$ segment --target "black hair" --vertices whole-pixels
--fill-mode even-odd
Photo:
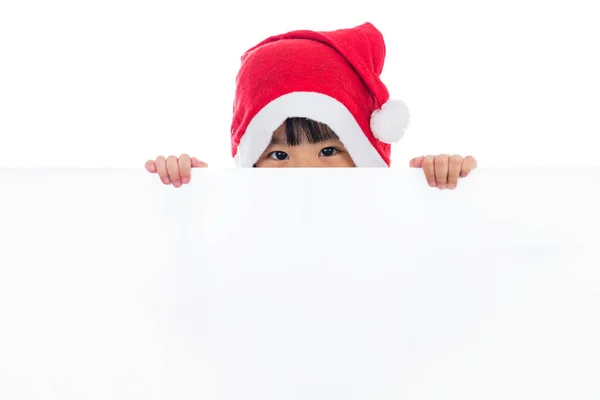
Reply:
[[[280,129],[284,129],[285,134],[284,135],[285,144],[291,146],[298,146],[306,141],[311,144],[318,143],[329,140],[339,140],[339,138],[331,128],[327,125],[311,119],[296,117],[292,117],[286,119],[280,128],[276,132]]]
[[[329,140],[339,140],[339,138],[329,126],[323,123],[311,119],[300,117],[289,117],[284,121],[280,127],[275,130],[274,135],[279,132],[283,131],[284,144],[291,146],[298,146],[306,141],[311,144],[315,144]],[[256,163],[252,166],[256,169]]]

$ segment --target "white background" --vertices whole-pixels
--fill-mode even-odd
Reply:
[[[0,380],[1,400],[231,400],[332,399],[481,400],[530,399],[593,400],[600,398],[600,256],[597,245],[600,170],[579,169],[494,171],[478,170],[454,192],[428,188],[419,171],[358,169],[342,170],[212,169],[195,171],[193,184],[178,190],[162,186],[144,171],[104,170],[0,170],[0,188],[11,188],[10,196],[0,196]]]
[[[404,100],[410,106],[413,121],[404,142],[395,147],[395,166],[405,166],[411,157],[423,154],[454,153],[475,155],[481,166],[597,166],[600,98],[600,63],[597,1],[562,1],[512,0],[499,2],[470,0],[351,1],[345,0],[265,1],[139,1],[125,0],[81,1],[1,0],[0,5],[0,166],[21,167],[47,166],[114,167],[141,167],[146,160],[160,154],[192,153],[215,166],[232,166],[229,138],[234,79],[242,52],[268,36],[295,29],[333,29],[354,26],[370,20],[385,34],[389,53],[383,76],[393,96]]]

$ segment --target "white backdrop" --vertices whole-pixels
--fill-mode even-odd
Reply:
[[[0,306],[0,398],[13,400],[138,399],[276,400],[285,399],[599,399],[600,395],[600,256],[597,251],[600,195],[600,169],[482,169],[460,184],[458,190],[441,192],[427,186],[419,171],[358,169],[348,170],[196,170],[191,185],[178,190],[160,185],[155,177],[138,170],[4,170],[0,172]]]
[[[297,3],[269,0],[204,2],[186,0],[152,1],[127,0],[79,1],[3,0],[0,4],[0,166],[27,166],[137,167],[158,154],[192,153],[215,166],[230,166],[229,133],[234,79],[242,52],[267,36],[295,29],[337,29],[370,21],[380,28],[388,41],[388,61],[383,75],[393,95],[406,101],[414,115],[405,141],[396,147],[394,165],[406,166],[411,157],[423,154],[450,153],[473,154],[482,166],[598,166],[600,90],[600,55],[597,40],[600,35],[596,1],[575,0],[569,1],[512,0],[500,2],[468,0],[413,0],[407,1],[307,0]]]

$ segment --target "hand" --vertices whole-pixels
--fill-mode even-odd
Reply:
[[[441,190],[446,189],[455,189],[458,183],[458,178],[465,178],[471,171],[477,167],[477,162],[471,155],[464,158],[458,155],[439,155],[435,156],[429,155],[415,158],[410,161],[410,168],[422,168],[428,183],[432,187],[437,187]]]
[[[145,165],[146,170],[151,173],[158,173],[161,180],[165,185],[173,184],[173,186],[177,188],[191,181],[191,168],[206,168],[209,166],[204,162],[199,160],[186,154],[183,154],[178,158],[174,156],[168,156],[165,160],[165,156],[159,156],[154,160],[147,161]]]

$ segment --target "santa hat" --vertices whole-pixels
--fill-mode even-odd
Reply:
[[[270,143],[274,131],[289,117],[304,117],[326,124],[338,135],[357,167],[385,167],[390,165],[391,143],[401,140],[408,124],[409,114],[405,104],[398,100],[391,100],[387,89],[380,78],[384,63],[386,49],[382,34],[369,22],[354,28],[323,32],[317,32],[305,30],[291,32],[268,38],[249,50],[243,55],[241,68],[237,76],[232,127],[232,153],[237,165],[241,167],[252,167]]]

